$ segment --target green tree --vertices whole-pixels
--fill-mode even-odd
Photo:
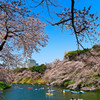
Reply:
[[[36,66],[30,67],[29,70],[31,70],[33,73],[35,71],[40,73],[43,74],[46,69],[46,65],[42,64],[38,66]]]

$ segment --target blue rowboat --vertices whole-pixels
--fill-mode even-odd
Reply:
[[[71,90],[64,90],[65,92],[69,92]]]
[[[55,92],[55,90],[48,90],[48,92]]]
[[[84,91],[80,91],[81,94],[85,94],[85,92]]]
[[[71,91],[72,94],[79,94],[80,92],[75,91]]]
[[[39,88],[39,90],[44,90],[44,88]]]

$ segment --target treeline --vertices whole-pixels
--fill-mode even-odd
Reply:
[[[25,70],[30,70],[31,72],[35,72],[35,71],[39,73],[43,74],[46,69],[46,65],[42,64],[38,66],[33,66],[28,68],[22,67],[23,68],[18,68],[14,69],[14,72],[19,73],[24,71]]]

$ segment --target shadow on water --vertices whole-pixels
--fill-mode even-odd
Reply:
[[[53,93],[55,95],[51,96],[46,96],[46,94],[48,91],[48,87],[46,86],[35,86],[23,84],[24,85],[13,85],[12,88],[8,89],[3,91],[3,93],[0,93],[0,98],[1,96],[0,100],[69,100],[73,97],[74,98],[79,98],[79,100],[81,99],[82,100],[100,100],[100,91],[91,92],[87,92],[84,94],[71,94],[71,92],[70,92],[63,93],[62,90],[64,89],[57,87],[50,87],[55,90],[57,91]],[[29,89],[27,88],[32,87],[34,88]],[[39,89],[41,88],[43,87],[43,89]]]

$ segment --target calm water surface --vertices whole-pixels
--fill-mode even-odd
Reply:
[[[55,87],[51,88],[56,90],[56,91],[53,96],[46,96],[46,94],[48,90],[46,86],[33,86],[33,89],[28,89],[28,87],[32,87],[32,85],[27,85],[23,84],[25,85],[18,85],[18,87],[14,87],[17,85],[13,85],[12,88],[8,89],[3,91],[3,93],[0,93],[0,95],[4,97],[4,99],[0,99],[1,100],[70,100],[72,97],[77,98],[84,100],[100,100],[100,91],[90,92],[85,92],[85,94],[71,94],[70,92],[66,92],[65,94],[62,93],[62,89],[60,88]],[[42,88],[40,87],[44,87],[44,90],[39,90],[39,88]],[[38,90],[35,90],[36,89]]]

